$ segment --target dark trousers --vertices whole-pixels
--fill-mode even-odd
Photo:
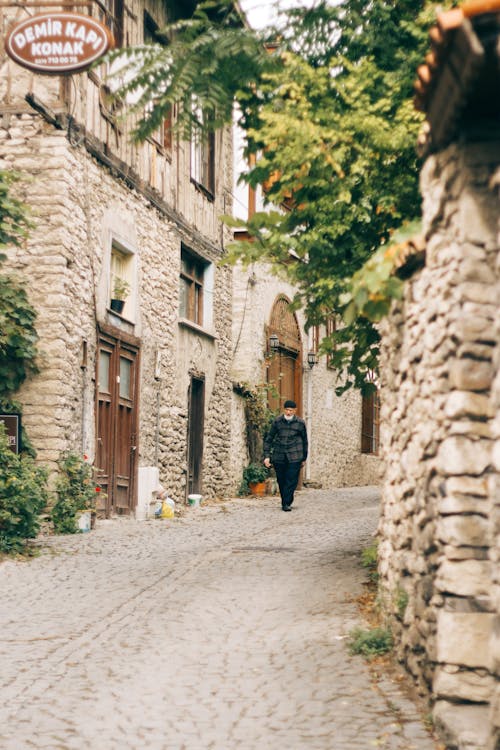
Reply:
[[[273,462],[279,487],[283,507],[292,505],[294,498],[294,492],[297,486],[302,462],[290,462],[287,459],[283,462]]]

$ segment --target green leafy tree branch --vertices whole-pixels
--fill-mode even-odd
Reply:
[[[298,289],[295,304],[304,308],[308,325],[323,323],[333,316],[338,322],[335,332],[323,341],[322,347],[346,378],[339,387],[339,393],[352,385],[365,389],[368,372],[377,369],[379,338],[376,323],[401,292],[401,283],[393,277],[393,255],[385,252],[396,229],[419,218],[418,163],[415,146],[422,119],[412,106],[415,71],[426,52],[428,28],[434,19],[433,5],[425,0],[353,0],[332,5],[323,0],[310,9],[298,8],[283,14],[279,27],[258,33],[244,26],[231,2],[199,2],[193,16],[170,25],[163,33],[169,44],[147,45],[113,55],[125,64],[119,96],[140,95],[136,109],[143,112],[145,102],[154,102],[153,111],[141,118],[134,134],[140,140],[153,130],[173,105],[178,104],[178,129],[187,136],[193,124],[198,125],[196,111],[205,110],[211,128],[230,122],[235,102],[238,108],[238,123],[244,134],[249,167],[239,178],[253,187],[263,186],[270,211],[257,213],[244,225],[251,240],[231,244],[227,261],[249,263],[265,260],[276,272],[285,272]]]

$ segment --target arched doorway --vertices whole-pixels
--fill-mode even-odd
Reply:
[[[269,340],[272,335],[277,336],[278,344],[274,351],[268,350],[267,381],[269,388],[268,404],[271,409],[281,411],[285,400],[292,399],[297,403],[297,414],[302,415],[302,350],[300,330],[296,317],[290,306],[290,302],[284,295],[280,295],[274,303],[269,324],[267,328],[267,340],[269,348]]]

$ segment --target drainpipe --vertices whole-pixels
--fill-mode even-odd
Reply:
[[[161,353],[159,349],[157,349],[155,355],[155,367],[154,378],[157,384],[156,401],[156,415],[155,434],[154,457],[154,463],[156,468],[159,468],[159,449],[160,427],[160,416],[161,394]]]
[[[309,446],[308,456],[306,460],[305,473],[305,480],[309,481],[311,477],[310,461],[312,440],[312,376],[313,372],[311,367],[308,367],[307,384],[307,407],[306,424]]]
[[[87,440],[87,369],[88,347],[88,343],[86,339],[82,339],[81,346],[81,360],[80,358],[81,382],[81,451],[82,455],[88,451]]]

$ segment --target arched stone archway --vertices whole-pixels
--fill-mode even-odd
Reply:
[[[286,399],[293,399],[297,404],[298,414],[302,414],[302,343],[299,325],[295,314],[291,309],[290,300],[284,295],[279,295],[275,301],[271,312],[270,321],[267,327],[267,343],[273,334],[278,338],[279,343],[277,349],[272,351],[268,348],[267,371],[267,382],[270,387],[268,401],[270,409],[281,410]]]

